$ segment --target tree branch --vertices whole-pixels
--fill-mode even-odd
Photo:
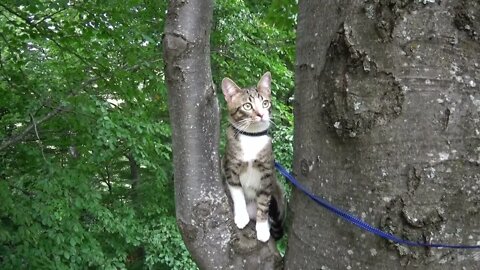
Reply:
[[[30,115],[31,122],[34,128],[34,129],[37,139],[38,144],[39,144],[42,155],[43,158],[46,163],[47,161],[43,148],[43,145],[42,140],[41,140],[38,132],[37,125],[34,118],[32,114],[30,112],[29,116]]]
[[[11,145],[18,142],[24,138],[32,129],[36,128],[36,125],[40,124],[48,120],[53,117],[61,111],[64,105],[60,105],[55,108],[55,109],[51,111],[46,115],[41,118],[37,121],[36,122],[34,121],[21,132],[11,138],[4,141],[0,144],[0,151],[2,151]]]
[[[38,23],[35,23],[27,17],[23,16],[19,13],[17,12],[13,9],[1,3],[0,2],[0,7],[2,7],[7,11],[24,22],[32,28],[36,30],[40,33],[42,33],[50,40],[59,48],[73,55],[80,60],[80,61],[88,66],[92,66],[92,64],[90,63],[82,56],[68,47],[64,46],[54,38],[51,35],[49,30],[45,30],[45,28],[39,26]],[[95,63],[95,65],[100,66],[100,67],[105,70],[109,70],[107,68],[102,65],[98,63]],[[97,77],[102,75],[95,70],[93,71],[97,73]]]
[[[4,34],[0,32],[0,36],[5,43],[8,48],[13,51],[15,50],[9,43],[7,39]],[[22,68],[18,66],[18,70],[22,73],[25,78],[27,78],[26,74]],[[3,66],[3,62],[2,64],[2,68],[4,71],[6,75],[6,70]]]
[[[126,156],[129,161],[130,171],[131,183],[133,198],[136,198],[137,192],[137,188],[140,181],[140,167],[134,157],[132,153],[131,152],[126,155]]]
[[[33,122],[22,131],[16,135],[15,135],[10,138],[4,140],[0,145],[0,151],[2,151],[11,145],[16,143],[20,141],[34,129],[39,125],[46,121],[47,121],[59,113],[67,111],[67,112],[71,111],[62,105],[60,105],[55,107],[46,115],[41,118],[35,122]],[[101,77],[93,77],[86,80],[82,83],[80,85],[77,89],[71,91],[71,92],[67,97],[76,95],[78,91],[89,85],[94,82],[103,78]],[[139,69],[146,64],[154,63],[159,61],[159,59],[156,59],[149,62],[135,65],[124,69],[126,71],[135,71]],[[45,103],[40,107],[49,107]]]
[[[57,10],[57,11],[47,15],[42,18],[37,22],[35,22],[35,25],[38,25],[46,20],[51,18],[56,15],[74,6],[75,4],[74,2],[73,4],[68,6],[68,7]]]

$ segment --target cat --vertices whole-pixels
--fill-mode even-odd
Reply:
[[[276,241],[283,236],[283,223],[285,214],[283,190],[277,182],[274,169],[274,158],[271,139],[268,133],[271,117],[271,72],[266,72],[259,81],[257,86],[243,89],[237,86],[231,79],[227,78],[222,79],[222,89],[227,105],[230,125],[227,129],[227,142],[224,156],[222,160],[222,171],[233,203],[234,217],[234,222],[239,229],[243,229],[252,220],[256,221],[255,227],[257,239],[263,242],[267,242],[271,235]]]

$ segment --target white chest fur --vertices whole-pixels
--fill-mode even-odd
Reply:
[[[259,152],[265,148],[270,141],[270,139],[267,135],[255,137],[239,134],[240,145],[243,155],[242,159],[244,162],[248,162],[248,167],[244,172],[240,174],[240,181],[242,185],[244,191],[245,197],[247,201],[254,200],[256,196],[256,192],[259,188],[260,184],[261,173],[258,169],[253,167],[253,162],[258,156]]]
[[[258,153],[270,142],[270,138],[266,135],[262,136],[249,136],[241,134],[239,134],[240,145],[243,155],[243,161],[247,162],[252,161],[257,158]]]

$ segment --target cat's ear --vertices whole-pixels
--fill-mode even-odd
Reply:
[[[266,72],[261,78],[258,83],[257,88],[258,91],[263,94],[269,96],[271,92],[271,76],[270,72]]]
[[[242,90],[229,78],[224,78],[222,81],[222,90],[224,94],[225,98],[226,101],[229,102],[231,101],[233,96]]]

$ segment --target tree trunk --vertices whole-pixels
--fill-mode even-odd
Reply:
[[[210,31],[212,15],[212,0],[194,1],[179,1],[170,1],[165,28],[164,51],[166,77],[169,101],[169,110],[172,127],[174,161],[176,217],[185,243],[195,261],[201,269],[274,269],[278,264],[278,257],[273,240],[266,244],[261,243],[255,239],[255,234],[251,227],[239,232],[233,224],[233,215],[220,177],[218,148],[219,142],[219,109],[210,69]]]
[[[419,1],[415,0],[363,1],[300,1],[298,22],[295,121],[295,138],[294,169],[299,179],[315,193],[362,218],[370,224],[408,240],[425,242],[478,245],[480,238],[480,42],[480,4],[476,1]],[[397,245],[363,231],[329,213],[298,192],[294,192],[290,207],[292,213],[285,269],[476,269],[480,260],[480,251],[474,250],[432,249]]]

